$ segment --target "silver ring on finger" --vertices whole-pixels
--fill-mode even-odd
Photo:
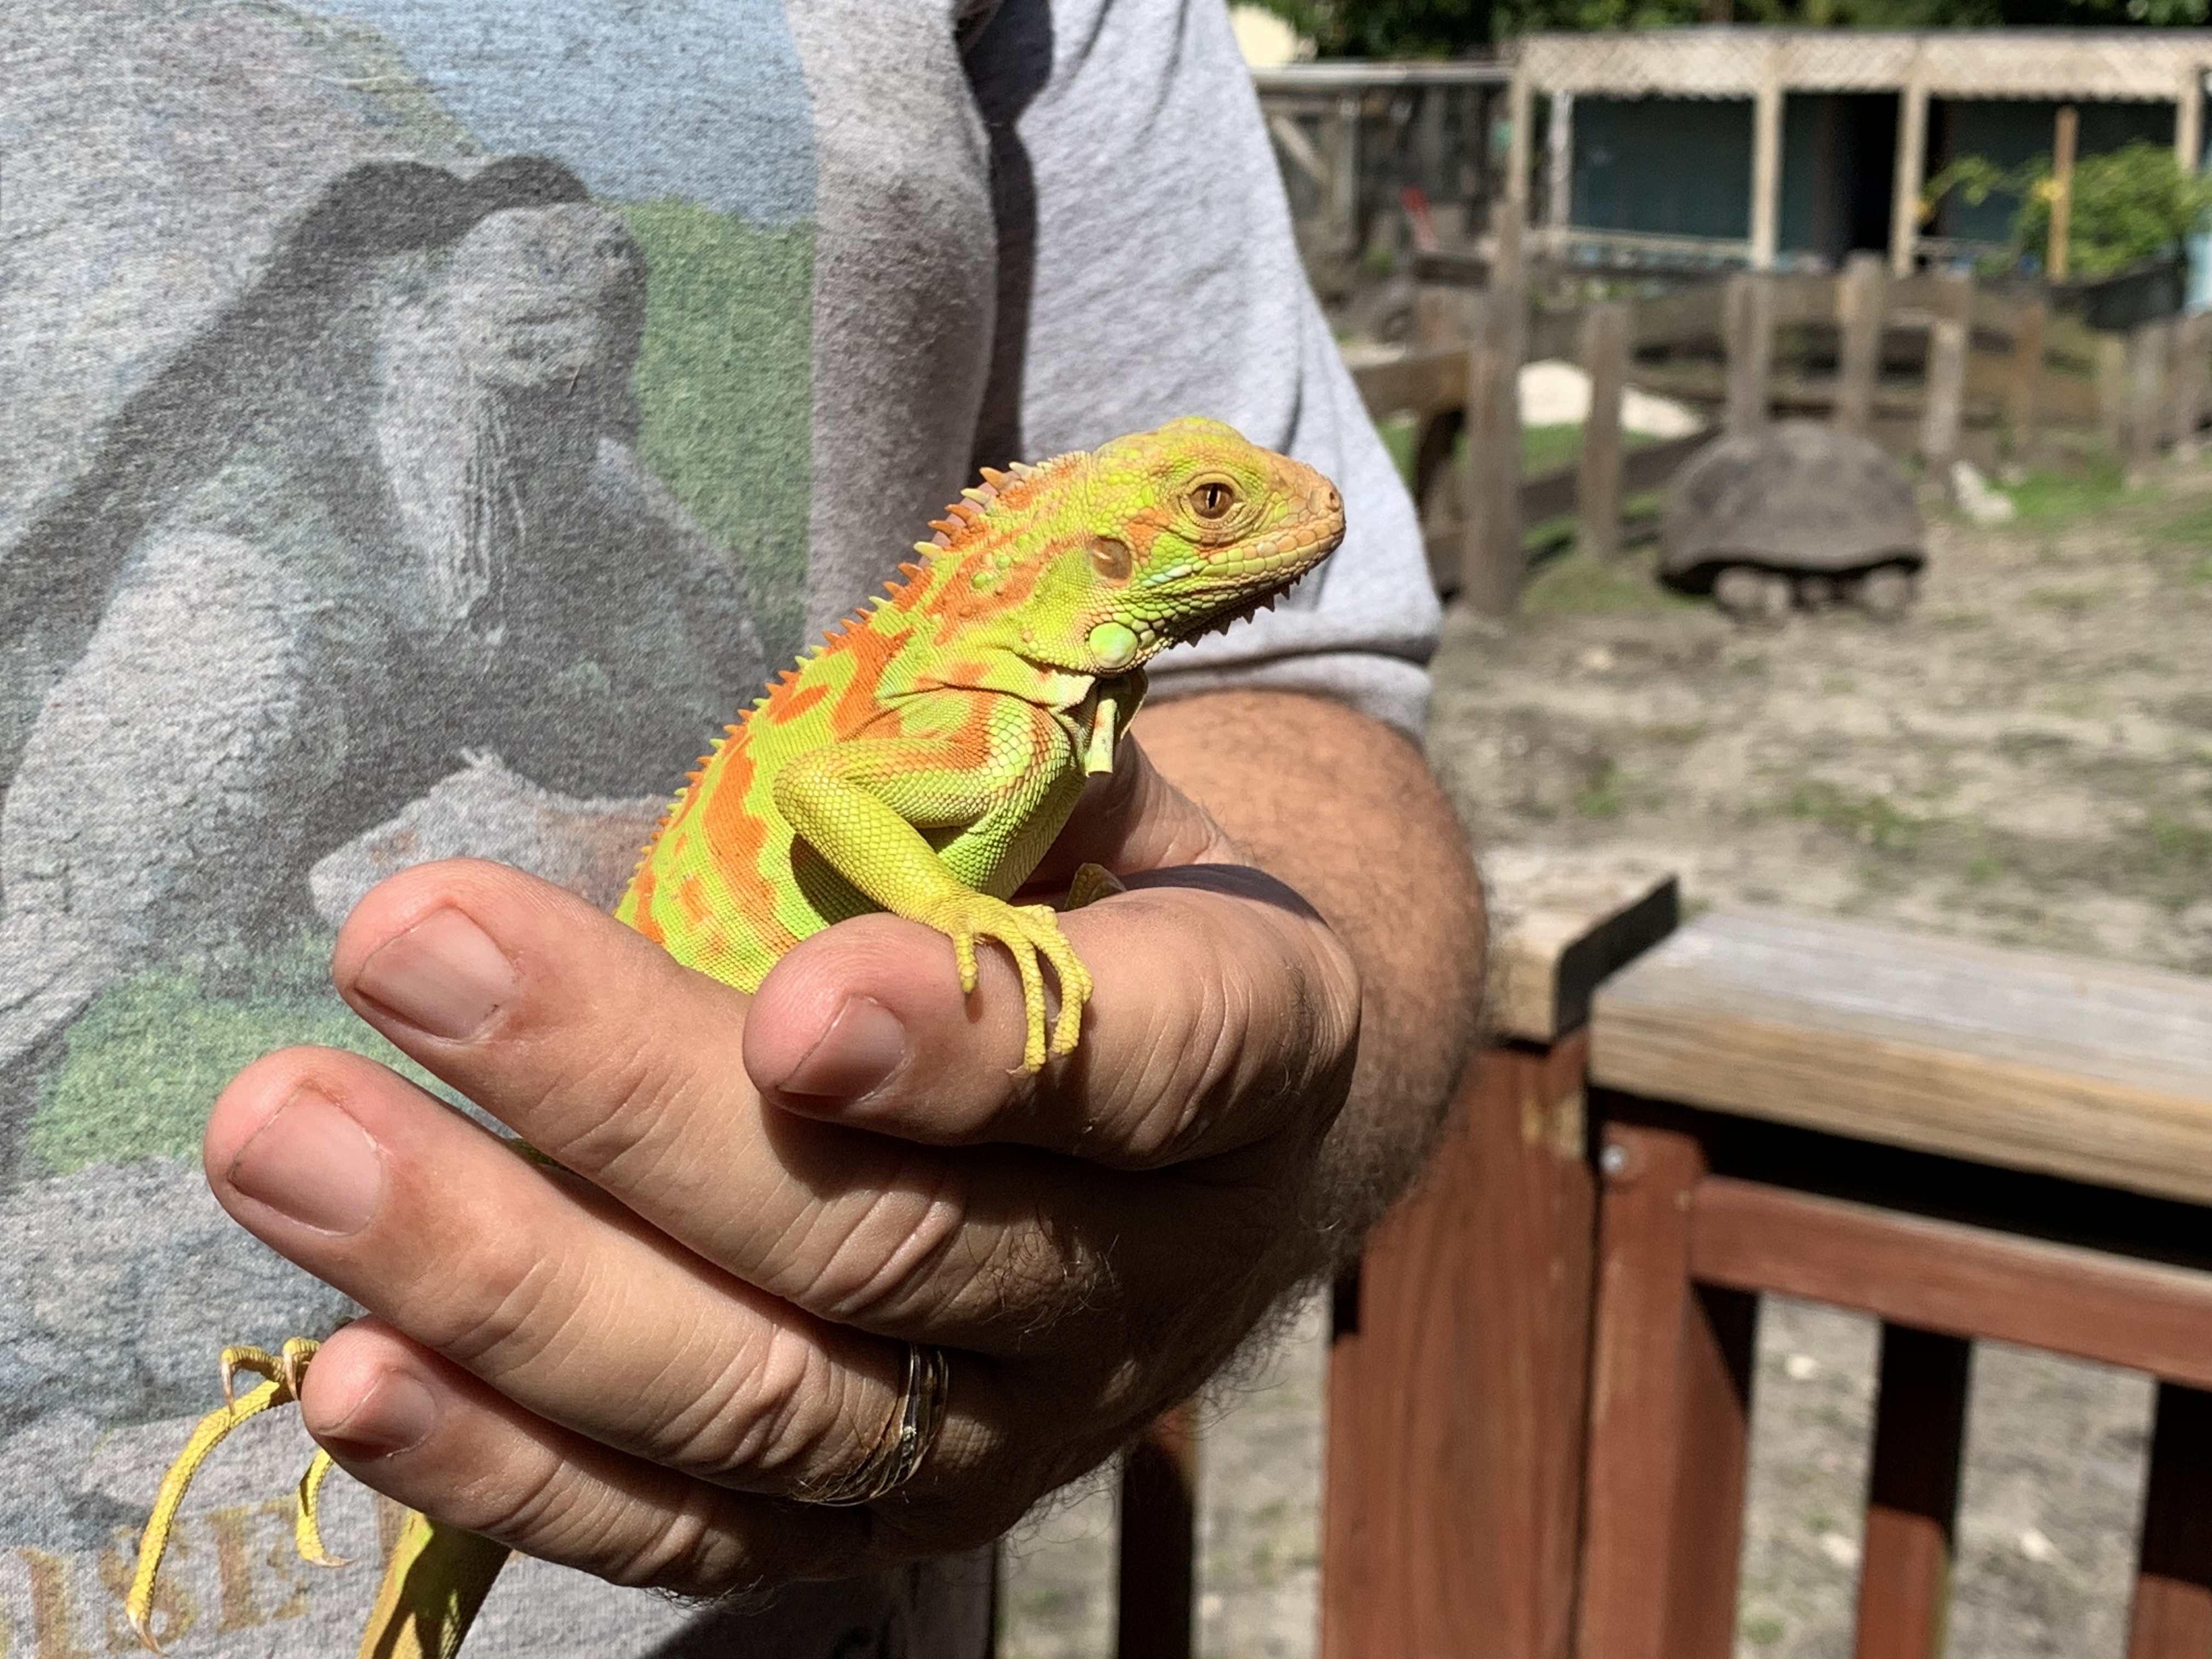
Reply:
[[[793,1495],[797,1501],[817,1506],[851,1507],[874,1502],[898,1490],[912,1478],[934,1447],[945,1417],[950,1368],[944,1350],[930,1345],[909,1342],[907,1346],[904,1380],[899,1400],[874,1445],[862,1461],[848,1471],[803,1488]]]

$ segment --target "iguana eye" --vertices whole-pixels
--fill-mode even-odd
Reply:
[[[1127,543],[1109,537],[1102,537],[1092,543],[1090,550],[1091,562],[1098,574],[1109,580],[1118,583],[1127,581],[1133,573],[1133,562],[1132,550]]]
[[[1189,500],[1193,511],[1202,520],[1218,520],[1225,515],[1235,504],[1237,493],[1233,485],[1220,479],[1208,479],[1200,483],[1190,490]]]

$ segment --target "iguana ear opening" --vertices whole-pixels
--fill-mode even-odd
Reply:
[[[1091,544],[1090,556],[1094,570],[1109,582],[1118,585],[1128,581],[1133,571],[1133,555],[1129,544],[1112,537],[1100,537]]]

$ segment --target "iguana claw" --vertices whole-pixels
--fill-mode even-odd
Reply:
[[[277,1353],[245,1345],[224,1348],[219,1360],[225,1404],[204,1416],[162,1478],[153,1510],[141,1537],[136,1566],[125,1599],[126,1617],[143,1646],[156,1653],[162,1651],[151,1632],[151,1616],[159,1571],[186,1491],[207,1456],[240,1425],[270,1407],[295,1401],[310,1360],[321,1345],[313,1340],[289,1339]],[[298,1489],[295,1532],[303,1557],[319,1565],[339,1565],[323,1550],[316,1510],[322,1477],[330,1468],[327,1455],[319,1453]],[[241,1371],[264,1378],[240,1396],[235,1390],[235,1379]]]
[[[988,895],[964,891],[945,898],[915,918],[946,934],[952,945],[963,995],[974,993],[977,981],[975,942],[978,938],[996,939],[1013,957],[1023,987],[1026,1026],[1023,1069],[1032,1073],[1041,1070],[1048,1056],[1071,1053],[1079,1041],[1083,1009],[1092,991],[1091,977],[1060,930],[1054,911],[1048,905],[1016,906]],[[1046,1036],[1046,1001],[1040,957],[1052,965],[1060,994],[1048,1049]]]

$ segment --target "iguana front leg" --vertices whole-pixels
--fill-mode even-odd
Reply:
[[[798,836],[874,905],[945,933],[952,944],[963,994],[976,984],[975,939],[993,938],[1007,948],[1021,975],[1025,1015],[1024,1068],[1031,1072],[1075,1047],[1092,981],[1047,905],[1015,906],[1006,898],[1039,862],[1080,794],[1085,775],[1070,737],[1051,714],[1018,698],[989,693],[941,691],[908,701],[896,735],[864,736],[809,751],[785,763],[774,781],[775,803]],[[1061,1001],[1048,1046],[1041,958],[1053,967]],[[943,735],[905,736],[916,723],[951,727]]]

